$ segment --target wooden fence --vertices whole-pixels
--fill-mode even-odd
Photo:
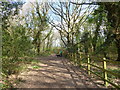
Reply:
[[[108,87],[110,83],[113,87],[120,89],[120,83],[118,84],[115,83],[108,79],[108,75],[110,74],[119,79],[120,81],[120,74],[112,72],[113,71],[108,70],[107,65],[108,67],[108,62],[110,64],[111,63],[116,65],[120,65],[120,62],[111,60],[107,60],[106,58],[101,58],[98,60],[96,60],[100,57],[97,57],[93,56],[87,55],[88,56],[79,54],[73,53],[69,53],[68,57],[72,62],[73,60],[74,64],[76,64],[80,66],[80,67],[85,69],[88,73],[90,75],[94,74],[94,75],[98,77],[103,81],[104,81],[104,85],[107,87]],[[97,68],[97,69],[102,71],[102,75],[100,75],[97,73],[96,73],[94,69],[91,68]],[[95,65],[95,62],[103,63],[99,65],[100,64]]]

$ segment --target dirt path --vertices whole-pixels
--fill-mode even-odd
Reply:
[[[81,70],[77,67],[72,65],[68,60],[60,57],[56,57],[55,55],[52,56],[40,58],[39,59],[41,63],[40,64],[38,63],[39,64],[41,68],[37,69],[34,69],[28,68],[28,71],[26,72],[21,73],[21,75],[19,77],[25,82],[21,82],[18,86],[17,84],[17,88],[75,88],[73,89],[80,88],[99,88],[86,76],[85,76],[86,74]]]

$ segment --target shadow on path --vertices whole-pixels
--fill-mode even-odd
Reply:
[[[28,68],[27,72],[24,72],[19,75],[20,78],[26,82],[22,82],[16,86],[18,87],[16,88],[72,88],[72,90],[75,89],[79,88],[83,88],[87,90],[87,88],[98,88],[98,86],[90,80],[90,78],[86,76],[85,72],[77,67],[72,65],[67,59],[61,57],[57,57],[54,55],[52,56],[44,57],[40,58],[36,58],[41,61],[40,62],[39,64],[41,68],[37,69]]]

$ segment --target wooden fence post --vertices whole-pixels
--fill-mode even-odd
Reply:
[[[70,53],[70,60],[72,60],[72,53]]]
[[[73,52],[73,62],[75,62],[75,54]]]
[[[80,62],[79,60],[80,67],[82,67],[82,63],[81,52],[80,53]]]
[[[72,52],[70,55],[70,59],[72,62]]]
[[[103,69],[104,69],[108,68],[106,66],[106,58],[103,58]],[[107,72],[105,70],[103,74],[104,75],[104,79],[108,80],[107,79]],[[107,88],[108,85],[108,82],[104,80],[104,84]]]
[[[70,52],[68,57],[70,60],[70,54],[71,56]]]
[[[71,60],[74,61],[74,54],[72,52],[72,55]]]
[[[69,52],[66,56],[66,58],[69,58],[70,54],[69,56]]]
[[[77,63],[77,54],[76,53],[74,54],[75,56],[74,60],[75,58],[75,66]]]
[[[88,60],[87,64],[88,63],[87,65],[88,69],[88,73],[90,76],[90,58],[88,54],[87,62]]]

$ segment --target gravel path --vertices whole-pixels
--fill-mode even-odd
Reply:
[[[60,88],[58,89],[63,88],[72,88],[72,90],[79,88],[85,88],[83,89],[87,90],[87,88],[98,88],[98,86],[96,86],[96,84],[92,82],[90,78],[86,75],[84,71],[83,71],[79,68],[77,66],[73,66],[68,60],[60,57],[56,57],[54,54],[53,56],[38,58],[39,61],[40,59],[40,63],[37,64],[42,68],[37,69],[33,69],[28,67],[28,68],[27,72],[24,72],[19,75],[19,77],[25,82],[20,82],[19,85],[16,86],[16,88]]]

